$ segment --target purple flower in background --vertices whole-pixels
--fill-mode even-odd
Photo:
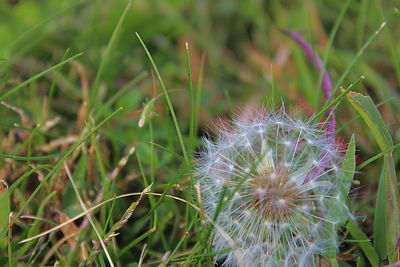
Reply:
[[[322,72],[323,63],[321,59],[318,54],[313,52],[311,45],[306,42],[299,34],[286,30],[283,32],[289,36],[298,43],[306,54],[309,59],[314,65],[316,64],[319,71]],[[322,82],[322,86],[326,99],[329,99],[332,93],[332,85],[328,74],[326,70],[324,70]],[[327,126],[327,132],[330,137],[334,134],[336,126],[335,118],[335,114],[332,114]],[[333,107],[329,110],[328,115],[332,113]]]
[[[318,71],[322,72],[323,63],[321,59],[318,54],[313,52],[311,45],[306,42],[299,34],[286,30],[283,32],[289,36],[298,43],[306,54],[308,58],[313,65],[317,64]],[[330,143],[335,146],[334,132],[335,134],[336,127],[335,114],[333,113],[328,121],[327,126],[325,131],[327,136],[331,137]],[[328,74],[326,70],[324,70],[322,82],[322,87],[327,101],[330,98],[332,93],[332,85]],[[327,157],[321,164],[321,166],[317,168],[314,172],[308,179],[313,179],[321,173],[324,169],[329,159]],[[328,116],[334,111],[332,106],[328,111]],[[332,98],[331,102],[334,100]]]

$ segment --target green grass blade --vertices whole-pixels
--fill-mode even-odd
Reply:
[[[117,258],[119,258],[127,252],[133,247],[141,241],[153,233],[157,230],[157,225],[158,219],[157,212],[155,212],[154,215],[153,225],[152,228],[151,228],[143,234],[134,240],[122,249],[120,251],[117,256]]]
[[[387,153],[393,151],[397,148],[400,147],[400,143],[394,145],[388,149],[376,155],[365,161],[357,167],[357,171],[361,169],[369,164],[374,161],[383,156]]]
[[[323,107],[320,112],[319,112],[313,116],[312,121],[314,123],[316,123],[319,118],[323,115],[332,107],[339,103],[342,99],[344,97],[363,80],[366,78],[363,76],[361,76],[357,81],[353,83],[345,90],[343,90],[341,94],[330,103]]]
[[[386,229],[386,225],[385,202],[385,177],[384,170],[382,170],[378,188],[374,218],[374,246],[381,260],[384,260],[387,256]]]
[[[391,57],[393,61],[393,66],[395,70],[396,75],[398,84],[400,83],[400,66],[398,52],[397,54],[396,48],[393,43],[389,28],[386,28],[384,31],[386,42],[391,53]],[[376,1],[378,8],[380,12],[381,18],[384,20],[386,20],[381,2],[377,1]]]
[[[157,147],[169,153],[174,157],[182,161],[184,161],[184,158],[178,154],[167,148],[159,144],[155,143],[150,143],[152,144],[156,147]]]
[[[198,133],[199,119],[200,101],[201,97],[203,82],[204,71],[205,59],[205,54],[203,54],[201,59],[200,70],[198,78],[198,80],[196,88],[196,92],[195,111],[195,126],[194,133]]]
[[[49,164],[45,164],[32,169],[32,170],[26,172],[21,176],[14,181],[13,183],[9,188],[10,195],[15,189],[20,183],[24,181],[24,179],[28,177],[37,171],[41,169],[50,168],[53,166]]]
[[[97,145],[96,139],[94,135],[91,136],[91,141],[93,145],[97,162],[98,167],[100,172],[100,174],[104,187],[105,197],[108,198],[109,194],[110,181],[107,177],[107,174],[104,166],[102,157],[100,151],[99,147]]]
[[[342,131],[347,128],[350,124],[359,119],[362,116],[359,114],[357,115],[349,121],[341,126],[339,129],[337,129],[333,136],[335,136],[337,135]],[[387,99],[377,104],[376,107],[379,107],[395,99],[396,98],[392,98],[394,97]],[[360,168],[359,166],[358,168]]]
[[[190,63],[189,48],[188,43],[186,43],[186,51],[187,67],[189,83],[190,95],[190,122],[189,139],[188,150],[189,156],[191,159],[193,155],[194,144],[195,117],[194,94],[192,76],[191,67]]]
[[[366,42],[363,46],[358,52],[350,64],[342,75],[337,83],[334,88],[331,96],[326,102],[326,103],[330,103],[331,100],[334,96],[337,91],[340,87],[344,80],[347,76],[354,65],[363,54],[364,52],[370,44],[379,34],[381,30],[385,27],[386,23],[387,22],[383,22],[378,29],[379,30],[376,30]]]
[[[8,220],[10,212],[10,193],[9,189],[6,183],[2,180],[0,180],[0,240],[1,242],[6,235],[6,233],[8,228],[8,224],[9,220]]]
[[[57,77],[58,77],[60,73],[62,68],[60,67],[56,72],[53,78],[52,82],[50,86],[48,97],[48,112],[50,112],[50,106],[51,108],[53,98],[56,85]],[[67,57],[68,54],[70,50],[68,47],[61,60],[62,61],[64,61]]]
[[[355,160],[355,138],[354,134],[353,134],[350,141],[349,145],[348,145],[344,160],[342,165],[341,170],[339,177],[338,183],[337,185],[341,195],[347,197],[349,193],[350,189],[352,183],[355,170],[356,161]]]
[[[88,109],[92,108],[95,104],[98,96],[98,90],[100,85],[100,81],[105,70],[106,65],[111,58],[111,55],[114,50],[116,44],[120,33],[122,28],[122,25],[129,10],[132,4],[133,0],[130,0],[126,6],[113,32],[109,42],[106,49],[105,53],[101,61],[94,80],[90,94]]]
[[[37,79],[54,70],[79,57],[84,54],[82,52],[69,58],[53,66],[48,69],[41,72],[37,74],[25,81],[14,87],[6,92],[0,96],[0,101],[4,100],[7,97],[13,94],[28,84]]]
[[[355,109],[358,111],[371,130],[378,144],[382,150],[388,149],[393,146],[393,142],[391,137],[386,127],[380,114],[372,100],[369,96],[365,96],[359,93],[354,92],[350,92],[347,97],[347,98]]]
[[[45,156],[33,156],[29,157],[19,156],[12,155],[0,154],[0,158],[8,158],[16,160],[29,161],[36,161],[47,160],[58,157],[62,156],[66,153],[63,152],[62,153],[58,153],[52,154]]]
[[[378,193],[377,200],[378,203],[384,203],[384,216],[375,218],[375,223],[379,223],[380,228],[384,222],[386,229],[386,247],[389,263],[392,264],[397,261],[398,253],[396,250],[396,243],[400,233],[400,216],[399,195],[396,175],[392,153],[391,150],[384,155],[383,176],[384,174],[384,189],[381,188],[382,184],[379,184],[380,190]],[[355,92],[350,92],[347,96],[347,98],[352,105],[360,114],[366,123],[382,151],[385,151],[393,147],[393,141],[379,112],[371,98]],[[376,215],[381,213],[381,211],[376,210]],[[377,229],[377,224],[374,229]]]
[[[359,240],[359,242],[357,242],[363,251],[369,262],[372,266],[377,267],[378,267],[380,262],[379,257],[377,253],[368,238],[365,234],[357,225],[354,221],[351,220],[347,222],[346,228],[350,233],[354,239]]]
[[[171,115],[173,119],[174,124],[178,137],[182,151],[187,167],[190,167],[190,161],[188,156],[186,152],[186,150],[181,132],[175,113],[174,109],[171,102],[168,92],[159,72],[157,67],[150,53],[142,39],[140,37],[138,33],[136,33],[137,37],[145,51],[145,52],[149,59],[152,65],[163,90]]]

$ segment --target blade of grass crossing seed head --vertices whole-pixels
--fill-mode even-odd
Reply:
[[[96,234],[100,242],[105,253],[109,263],[111,267],[114,267],[114,265],[111,258],[109,254],[106,246],[104,243],[102,238],[96,228],[94,224],[89,213],[86,214],[86,215]],[[82,209],[86,212],[87,210],[81,198],[78,190],[74,182],[71,174],[68,167],[64,161],[64,167],[66,171],[68,177],[79,201]]]

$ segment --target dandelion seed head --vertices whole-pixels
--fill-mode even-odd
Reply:
[[[328,241],[321,239],[327,216],[326,201],[341,201],[335,185],[342,160],[335,143],[331,141],[317,125],[291,117],[283,110],[273,113],[265,109],[245,113],[232,122],[219,129],[217,141],[213,142],[209,139],[204,139],[204,148],[199,157],[197,170],[199,174],[200,192],[205,211],[212,219],[217,211],[221,213],[215,221],[227,233],[237,247],[226,253],[216,257],[225,266],[238,266],[238,253],[244,260],[246,266],[315,266],[315,255],[324,255],[324,244]],[[215,228],[213,238],[213,247],[215,251],[227,250],[231,247],[223,234]],[[216,204],[221,199],[228,203],[219,210]]]

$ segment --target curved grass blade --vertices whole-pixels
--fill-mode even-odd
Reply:
[[[182,151],[187,167],[190,167],[190,161],[188,156],[186,152],[186,150],[181,132],[175,113],[175,111],[172,105],[168,92],[159,72],[157,67],[147,47],[141,38],[138,33],[136,33],[137,37],[150,61],[152,65],[163,90],[168,106],[170,112],[173,119],[174,124],[178,137]]]
[[[399,252],[396,247],[396,243],[400,233],[400,217],[399,194],[397,184],[398,183],[394,166],[392,151],[388,151],[384,156],[384,163],[382,173],[382,178],[379,183],[379,188],[377,196],[377,205],[375,211],[375,219],[374,223],[375,237],[375,245],[381,244],[386,244],[386,250],[389,262],[391,264],[395,263],[399,256]],[[355,92],[350,92],[346,97],[352,105],[360,114],[368,126],[375,139],[382,151],[389,150],[393,145],[393,141],[379,112],[371,98]],[[384,248],[376,246],[380,254],[382,260],[384,256]],[[384,227],[386,228],[385,235],[376,235]],[[384,211],[382,215],[382,207]],[[386,240],[381,239],[386,238]]]

